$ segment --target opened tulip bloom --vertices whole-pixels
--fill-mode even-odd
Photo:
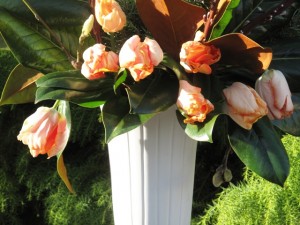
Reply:
[[[188,41],[183,44],[180,53],[180,63],[184,68],[186,72],[191,73],[201,73],[206,74],[208,75],[212,73],[212,70],[210,66],[211,65],[219,61],[221,57],[221,53],[219,49],[212,45],[206,45],[197,41]]]
[[[113,0],[96,0],[95,3],[95,16],[97,21],[101,26],[104,32],[111,33],[113,32],[117,32],[123,29],[123,28],[126,24],[126,16],[122,9],[117,1]]]
[[[290,116],[293,112],[294,108],[293,103],[291,97],[291,92],[285,77],[281,71],[277,70],[268,70],[256,81],[255,88],[259,94],[266,102],[269,110],[268,117],[271,119],[282,119]]]
[[[24,122],[21,130],[17,138],[19,140],[29,147],[31,155],[34,157],[38,156],[40,154],[47,154],[49,158],[56,155],[65,148],[69,137],[69,130],[67,126],[66,118],[55,109],[46,107],[39,107],[36,112],[27,118]]]
[[[105,45],[101,44],[96,44],[84,51],[83,55],[84,63],[83,63],[81,68],[81,72],[87,79],[92,80],[101,78],[105,77],[105,72],[117,72],[119,69],[119,62],[118,55],[115,53],[111,51],[105,51]]]
[[[179,88],[179,96],[177,101],[177,105],[179,109],[183,114],[186,118],[183,123],[188,123],[192,124],[196,122],[202,122],[206,119],[206,115],[211,112],[214,108],[213,104],[201,94],[201,88],[194,86],[190,84],[185,80],[180,80],[179,83],[180,87]]]
[[[129,69],[132,76],[135,81],[138,81],[145,78],[150,75],[153,71],[155,66],[157,66],[163,59],[163,52],[158,43],[154,40],[150,39],[146,37],[143,43],[138,35],[134,35],[125,42],[120,51],[119,56],[120,67]]]
[[[226,104],[224,106],[224,112],[228,114],[237,124],[246,129],[251,129],[253,124],[259,119],[264,116],[268,113],[267,105],[254,89],[244,84],[239,82],[235,82],[229,87],[224,89],[223,92],[226,100]]]

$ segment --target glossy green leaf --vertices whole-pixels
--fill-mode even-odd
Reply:
[[[102,111],[102,120],[104,125],[105,131],[105,138],[106,144],[115,137],[119,135],[127,132],[143,124],[156,114],[130,114],[129,112],[130,108],[128,100],[126,97],[117,97],[107,101],[104,105]]]
[[[290,117],[280,120],[273,120],[272,123],[283,131],[290,134],[294,136],[300,136],[300,94],[298,93],[299,94],[294,94],[292,95],[292,99],[294,107],[294,111],[292,115]]]
[[[37,0],[32,0],[28,1],[31,6],[42,18],[48,25],[62,43],[65,49],[69,51],[75,58],[78,47],[78,39],[80,35],[81,31],[82,25],[91,13],[89,5],[87,1],[67,0],[45,0],[41,1]],[[57,44],[58,44],[54,38],[50,36],[49,32],[34,16],[28,9],[22,1],[18,0],[10,0],[8,1],[0,1],[0,8],[6,9],[6,11],[13,15],[17,18],[22,18],[22,22],[29,26],[37,32],[49,40]],[[95,42],[89,37],[85,42],[83,49]]]
[[[210,39],[213,39],[218,37],[221,36],[227,25],[228,25],[232,18],[232,14],[234,9],[239,5],[240,1],[241,0],[231,0],[229,4],[226,8],[226,9],[223,13],[223,14],[218,22],[214,25],[212,33]]]
[[[68,189],[71,193],[75,194],[75,192],[69,180],[67,175],[67,171],[64,163],[63,156],[62,152],[63,154],[64,149],[62,149],[57,156],[57,170],[60,177],[63,181]],[[59,101],[58,112],[65,116],[67,121],[68,137],[70,136],[71,126],[71,115],[69,103],[65,101]]]
[[[24,23],[20,20],[14,17],[4,10],[0,8],[0,30],[3,37],[6,43],[11,50],[18,61],[25,66],[33,68],[44,73],[55,71],[60,71],[65,70],[72,69],[71,64],[66,56],[61,49],[36,31],[31,28]]]
[[[65,71],[61,72],[56,72],[48,74],[40,79],[36,82],[38,87],[36,94],[36,102],[48,99],[56,100],[57,99],[70,101],[74,103],[79,104],[84,107],[94,108],[99,106],[103,104],[110,96],[114,95],[113,86],[113,78],[101,79],[90,81],[80,74],[80,71]]]
[[[279,70],[283,72],[286,78],[292,93],[299,93],[300,87],[300,72],[299,74],[300,68],[300,43],[298,38],[294,38],[294,39],[279,41],[278,42],[273,44],[272,46],[273,52],[273,59],[269,68]]]
[[[210,116],[207,117],[205,121],[206,122],[194,124],[187,124],[183,123],[184,117],[177,109],[176,113],[179,123],[184,130],[187,135],[191,138],[197,141],[213,143],[213,137],[212,139],[213,133],[213,131],[215,123],[218,117],[218,115]]]
[[[283,145],[279,137],[268,118],[264,117],[255,123],[253,127],[250,131],[241,128],[235,124],[229,125],[232,129],[229,135],[229,140],[232,148],[244,164],[250,169],[262,177],[272,182],[283,186],[284,183],[289,173],[289,162],[287,154]]]
[[[163,70],[156,70],[146,79],[142,80],[138,82],[133,85],[129,85],[129,88],[126,89],[127,91],[131,109],[130,110],[131,113],[146,114],[152,113],[156,113],[164,110],[175,104],[177,99],[179,87],[178,79],[174,76],[171,76]]]
[[[35,81],[42,76],[43,76],[43,74],[33,69],[24,67],[20,64],[13,69],[8,78],[4,87],[0,101],[0,105],[11,104],[18,104],[25,103],[34,102],[36,88]]]

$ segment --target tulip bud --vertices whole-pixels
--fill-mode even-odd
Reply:
[[[266,101],[268,109],[269,109],[268,116],[271,119],[282,119],[290,116],[293,112],[294,108],[291,97],[291,93],[287,82],[285,77],[281,71],[271,69],[273,70],[268,70],[256,81],[255,88],[261,97]]]
[[[119,69],[119,59],[117,54],[111,51],[105,51],[106,46],[101,44],[96,44],[84,50],[83,57],[84,63],[83,63],[81,68],[81,72],[87,79],[92,80],[102,78],[104,78],[106,72],[117,72]]]
[[[41,154],[47,154],[49,158],[56,155],[65,148],[69,137],[69,130],[67,126],[66,118],[55,109],[46,107],[39,107],[36,112],[27,118],[24,122],[21,130],[17,138],[19,140],[23,142],[23,144],[28,145],[28,146],[33,157],[35,157]]]
[[[113,0],[95,0],[95,16],[97,21],[101,26],[104,32],[110,33],[115,32],[122,30],[126,23],[126,16],[122,9],[117,1]]]
[[[119,57],[120,67],[129,69],[131,75],[135,81],[139,81],[143,79],[153,73],[154,67],[158,65],[163,59],[163,52],[161,48],[158,43],[154,40],[146,37],[143,42],[138,35],[134,35],[125,42],[120,50]]]
[[[82,44],[83,40],[87,37],[88,37],[88,36],[91,31],[93,27],[94,21],[94,16],[91,14],[88,19],[84,22],[82,29],[81,35],[79,39],[79,43]]]
[[[234,121],[242,127],[249,130],[251,129],[253,124],[259,119],[268,113],[267,105],[265,103],[254,89],[239,82],[235,82],[229,87],[224,89],[223,92],[226,100],[226,104],[225,104],[223,109],[225,113],[229,115]]]

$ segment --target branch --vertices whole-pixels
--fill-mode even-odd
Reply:
[[[56,34],[51,29],[47,24],[32,7],[26,0],[22,0],[23,2],[27,7],[33,14],[37,20],[38,21],[48,30],[50,34],[55,40],[59,45],[61,49],[67,56],[70,62],[71,62],[75,59],[72,56],[63,45],[63,44]]]
[[[259,25],[264,24],[271,21],[275,16],[279,15],[286,9],[292,5],[295,1],[296,0],[284,0],[278,5],[267,12],[259,16],[249,23],[242,28],[240,32],[246,35],[250,33],[252,29],[253,29]]]

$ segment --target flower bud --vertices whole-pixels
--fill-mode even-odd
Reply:
[[[104,32],[110,33],[115,32],[122,30],[126,23],[126,16],[119,4],[119,3],[114,0],[95,0],[95,16],[97,21],[101,26]]]
[[[211,65],[219,61],[221,56],[220,50],[214,46],[212,45],[205,45],[199,42],[195,41],[188,41],[183,44],[180,53],[180,63],[184,68],[186,72],[191,73],[199,73],[208,74],[208,75],[212,73],[212,70],[210,66]]]
[[[282,119],[290,116],[293,112],[294,108],[291,97],[291,92],[285,77],[280,70],[268,70],[256,81],[255,88],[259,94],[266,102],[269,110],[268,115],[269,119]]]
[[[67,123],[66,118],[55,109],[46,107],[39,107],[36,112],[27,118],[24,122],[21,130],[17,138],[18,140],[24,142],[22,143],[29,146],[30,152],[33,157],[36,157],[40,154],[47,154],[49,158],[56,155],[65,148],[69,137],[69,130],[67,127]]]
[[[251,129],[253,124],[259,119],[265,115],[267,115],[268,111],[266,103],[265,103],[254,89],[239,82],[235,82],[229,87],[224,89],[223,92],[226,100],[226,104],[225,104],[223,109],[225,113],[229,115],[234,121],[242,127],[249,130]]]
[[[204,97],[201,93],[201,88],[190,85],[187,81],[183,80],[179,80],[179,96],[177,100],[177,105],[179,109],[183,114],[186,118],[183,123],[188,123],[192,124],[195,122],[202,122],[206,119],[206,115],[211,112],[214,108],[213,104],[208,100],[204,98]]]
[[[81,35],[79,39],[79,43],[82,43],[85,38],[88,37],[88,36],[90,33],[93,27],[94,21],[94,16],[91,14],[88,19],[84,22],[82,29]]]

